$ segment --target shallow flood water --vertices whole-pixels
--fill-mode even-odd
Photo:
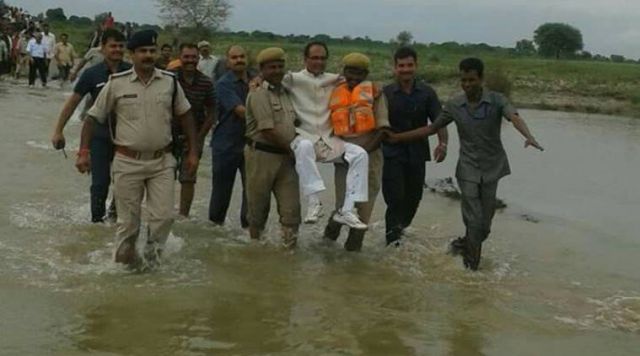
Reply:
[[[342,249],[343,236],[336,245],[322,242],[323,224],[302,227],[299,249],[291,254],[280,249],[274,208],[266,243],[253,244],[239,225],[239,193],[234,196],[226,227],[213,227],[206,220],[210,185],[210,154],[206,151],[201,164],[192,220],[175,223],[164,264],[155,272],[139,274],[128,272],[111,263],[113,226],[89,224],[89,178],[76,173],[74,163],[80,125],[75,119],[66,128],[69,159],[50,147],[49,136],[66,94],[56,89],[33,89],[0,82],[0,151],[0,355],[46,354],[151,355],[542,355],[636,355],[640,349],[640,255],[639,219],[640,193],[635,181],[640,175],[640,120],[610,117],[525,110],[521,112],[546,151],[525,150],[517,131],[506,125],[502,135],[514,173],[500,183],[498,194],[509,206],[497,214],[479,273],[464,271],[460,259],[445,255],[448,241],[463,231],[458,202],[427,191],[404,246],[393,250],[384,247],[384,202],[379,196],[373,225],[361,253],[351,255]],[[458,146],[454,128],[447,162],[426,167],[430,178],[453,176]],[[330,165],[322,168],[328,183],[333,179]],[[323,197],[327,206],[333,200],[331,188]]]

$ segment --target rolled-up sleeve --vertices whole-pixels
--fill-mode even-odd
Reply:
[[[437,130],[438,130],[450,124],[454,119],[452,107],[451,103],[447,103],[444,108],[440,113],[435,121],[433,121],[432,126],[433,127]]]
[[[511,117],[518,114],[517,110],[504,95],[498,94],[497,98],[498,96],[499,105],[502,109],[502,115],[506,120],[511,121]]]

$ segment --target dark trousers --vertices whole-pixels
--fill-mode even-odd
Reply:
[[[392,159],[385,158],[384,162],[382,184],[383,197],[387,206],[385,214],[386,236],[387,245],[400,239],[403,230],[410,225],[416,213],[423,194],[423,190],[425,175],[425,161],[412,161],[399,159],[396,157]]]
[[[477,183],[458,179],[458,184],[461,191],[461,208],[463,220],[466,228],[466,239],[475,243],[481,244],[488,236],[491,230],[492,220],[495,214],[496,206],[496,196],[498,181]]]
[[[33,63],[30,63],[29,70],[29,85],[34,85],[36,78],[36,70],[40,77],[42,84],[46,85],[47,81],[46,60],[42,58],[33,57]]]
[[[71,66],[69,65],[65,65],[63,66],[58,66],[59,73],[58,75],[58,79],[62,81],[64,81],[68,80],[70,74]]]
[[[90,150],[91,170],[91,185],[90,189],[91,201],[91,210],[92,222],[97,222],[102,221],[105,215],[106,207],[106,201],[111,181],[111,165],[114,155],[114,148],[107,125],[96,125],[94,127],[94,133],[91,142]]]
[[[209,208],[209,219],[216,224],[223,224],[225,220],[232,194],[236,176],[239,169],[243,188],[242,195],[242,200],[240,216],[241,225],[244,229],[249,226],[247,215],[245,179],[245,174],[244,157],[242,153],[238,154],[222,154],[212,153],[212,190]]]

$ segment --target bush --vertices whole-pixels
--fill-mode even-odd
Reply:
[[[513,86],[511,81],[501,65],[497,65],[495,69],[489,72],[485,76],[485,86],[491,90],[499,92],[503,94],[509,98],[511,97],[512,87]]]

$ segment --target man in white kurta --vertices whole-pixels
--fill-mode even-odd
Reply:
[[[298,121],[296,129],[298,135],[291,145],[296,158],[296,170],[300,178],[300,184],[303,195],[309,200],[305,223],[315,223],[321,215],[323,208],[318,194],[326,189],[315,162],[331,163],[343,161],[349,164],[346,185],[346,194],[344,205],[332,218],[336,221],[356,229],[366,229],[367,225],[362,222],[355,211],[355,203],[368,201],[368,153],[358,145],[348,143],[333,135],[333,131],[330,119],[329,103],[331,95],[339,80],[339,75],[324,72],[328,56],[328,50],[325,44],[320,42],[311,42],[305,48],[304,59],[306,68],[302,71],[286,74],[282,84],[289,90]]]

